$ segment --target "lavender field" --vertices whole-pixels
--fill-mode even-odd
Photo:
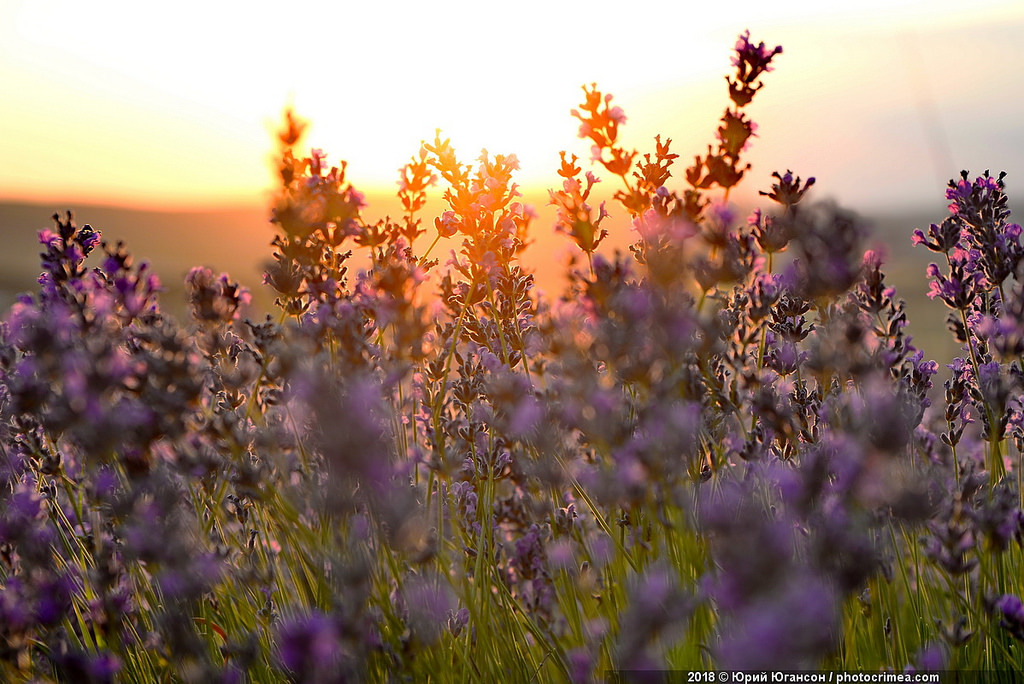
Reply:
[[[815,181],[780,164],[751,212],[729,199],[751,176],[745,154],[755,139],[749,104],[771,96],[770,73],[781,48],[754,41],[747,32],[735,44],[721,119],[704,154],[686,159],[662,136],[638,152],[621,144],[627,114],[597,84],[584,87],[574,117],[592,158],[562,152],[545,219],[519,194],[514,154],[464,158],[440,131],[402,169],[394,212],[378,220],[343,163],[302,145],[306,124],[289,110],[276,140],[279,187],[270,208],[263,269],[242,279],[197,264],[179,285],[156,273],[137,246],[104,240],[103,229],[60,212],[38,236],[35,290],[14,298],[0,325],[0,680],[15,682],[513,682],[678,681],[683,671],[943,672],[944,681],[1015,681],[1024,667],[1024,250],[999,171],[950,169],[945,210],[924,222],[873,235],[857,212],[815,197]],[[558,244],[574,258],[540,288],[534,266]],[[11,268],[2,286],[15,291],[25,279]],[[233,246],[194,261],[231,261]],[[889,277],[885,251],[903,266]]]

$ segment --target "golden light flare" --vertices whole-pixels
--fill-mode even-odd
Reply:
[[[351,3],[311,2],[286,8],[247,3],[188,0],[160,6],[128,1],[13,0],[0,7],[0,79],[7,94],[0,106],[5,135],[0,140],[0,196],[9,199],[60,197],[144,204],[261,201],[272,182],[272,133],[286,104],[313,123],[307,142],[349,162],[352,181],[367,191],[393,190],[399,169],[439,127],[468,164],[485,148],[492,154],[514,153],[521,161],[520,184],[537,189],[557,183],[558,151],[565,149],[586,159],[590,153],[568,111],[580,103],[581,85],[596,82],[625,108],[629,120],[623,131],[624,143],[645,151],[657,133],[672,137],[682,158],[701,151],[721,110],[731,45],[740,31],[751,27],[755,38],[785,45],[781,62],[776,109],[789,107],[789,129],[772,131],[784,141],[807,122],[791,101],[857,72],[859,59],[878,81],[877,64],[863,50],[849,55],[821,54],[835,31],[926,32],[974,22],[1020,20],[1024,15],[1019,3],[875,0],[846,3],[738,1],[728,5],[657,2],[528,2],[493,6],[465,0],[445,2]],[[906,80],[886,84],[883,77],[879,97],[906,85]],[[765,103],[766,121],[775,116]]]

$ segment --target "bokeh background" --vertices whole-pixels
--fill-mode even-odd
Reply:
[[[568,111],[580,101],[580,85],[595,82],[627,111],[626,144],[647,152],[655,134],[671,137],[681,164],[706,148],[727,101],[724,78],[737,34],[750,28],[753,39],[785,46],[750,112],[760,129],[747,159],[754,164],[735,200],[748,209],[775,169],[818,178],[812,198],[838,201],[874,226],[874,244],[888,251],[890,277],[910,304],[911,327],[930,357],[946,359],[954,350],[943,330],[943,308],[925,299],[924,269],[930,254],[910,247],[910,233],[945,215],[944,186],[960,169],[1006,171],[1011,207],[1024,178],[1024,3],[998,0],[863,0],[848,3],[736,1],[725,3],[641,2],[293,2],[282,4],[186,0],[163,4],[98,0],[2,0],[0,12],[0,306],[31,287],[38,272],[36,233],[55,211],[68,210],[153,263],[168,289],[164,300],[172,310],[183,308],[180,283],[189,266],[201,264],[230,272],[253,289],[259,307],[269,304],[258,277],[272,235],[267,208],[273,185],[273,133],[287,105],[312,122],[307,145],[325,149],[331,161],[348,160],[350,180],[369,197],[369,219],[401,213],[392,197],[398,169],[438,127],[468,162],[482,150],[519,156],[524,199],[538,210],[532,263],[544,291],[557,294],[569,250],[565,240],[552,234],[546,188],[555,186],[559,149],[590,157]],[[613,212],[611,249],[630,242],[627,223]]]

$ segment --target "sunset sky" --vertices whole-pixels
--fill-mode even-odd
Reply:
[[[292,2],[272,10],[264,3],[181,0],[171,3],[51,0],[2,0],[0,12],[0,201],[46,200],[168,207],[262,202],[271,181],[272,133],[286,104],[313,123],[308,142],[350,162],[350,179],[363,190],[393,189],[397,170],[439,126],[467,162],[485,147],[492,153],[517,153],[522,163],[521,182],[530,189],[552,186],[560,148],[588,157],[568,110],[578,104],[581,84],[595,82],[627,112],[626,142],[643,152],[658,131],[670,137],[684,160],[703,150],[727,101],[724,79],[736,35],[748,27],[754,39],[785,46],[750,113],[760,126],[750,159],[754,164],[748,191],[766,187],[772,169],[818,177],[818,192],[857,207],[919,206],[940,201],[944,182],[961,168],[1007,170],[1010,193],[1024,185],[1024,2],[860,0],[842,5],[820,2],[514,2]]]

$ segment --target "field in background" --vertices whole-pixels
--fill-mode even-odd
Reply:
[[[0,253],[0,306],[5,312],[19,292],[33,291],[39,271],[37,231],[53,225],[50,217],[56,211],[73,210],[78,224],[90,223],[108,241],[123,240],[135,258],[149,260],[166,289],[161,300],[167,310],[181,316],[185,309],[183,278],[191,267],[201,265],[227,272],[252,290],[256,317],[272,307],[273,298],[261,282],[263,267],[271,252],[270,242],[274,234],[267,207],[195,211],[150,211],[97,206],[66,206],[47,204],[0,203],[0,237],[5,247]],[[917,346],[924,349],[927,356],[944,364],[959,351],[945,329],[946,307],[926,297],[925,269],[933,255],[922,247],[912,247],[910,240],[912,230],[943,218],[944,209],[866,213],[861,215],[873,229],[869,247],[885,246],[888,281],[908,303],[909,325]],[[567,260],[572,252],[570,239],[553,232],[554,214],[544,194],[526,195],[524,200],[540,214],[530,233],[537,244],[527,252],[526,265],[536,273],[538,287],[550,296],[561,294]],[[402,210],[392,195],[369,196],[365,218],[376,221],[386,215],[399,216]],[[607,220],[611,235],[600,251],[623,249],[634,239],[619,216]],[[439,243],[430,256],[445,260],[457,242]],[[428,217],[437,216],[442,208],[436,198],[421,215]],[[430,225],[416,245],[423,250],[435,234]]]

